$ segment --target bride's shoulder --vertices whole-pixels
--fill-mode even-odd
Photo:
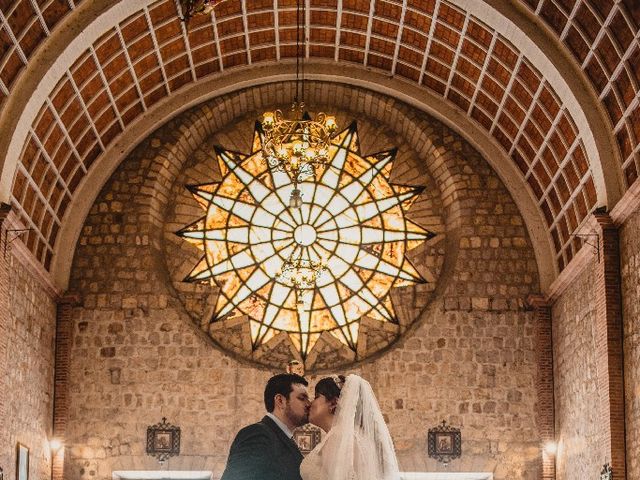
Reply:
[[[340,444],[344,444],[345,439],[344,435],[349,435],[356,439],[360,438],[360,433],[354,431],[347,433],[341,432],[336,430],[332,430],[325,435],[324,435],[321,441],[318,445],[318,447],[323,448],[334,445]]]

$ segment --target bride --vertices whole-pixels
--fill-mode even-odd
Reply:
[[[315,397],[309,413],[309,421],[327,432],[321,443],[304,459],[300,468],[302,480],[400,480],[400,475],[393,443],[372,389],[369,383],[357,375],[350,375],[346,377],[340,375],[322,378],[315,387]]]

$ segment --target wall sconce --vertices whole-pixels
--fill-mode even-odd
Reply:
[[[543,451],[549,455],[551,455],[555,456],[557,454],[558,446],[556,442],[554,441],[550,441],[544,444]]]
[[[63,444],[61,440],[57,438],[54,438],[49,441],[49,446],[53,457],[54,456],[55,456],[60,449],[62,448]]]
[[[32,231],[33,231],[33,228],[29,228],[27,229],[5,229],[0,240],[0,245],[3,244],[4,257],[6,260],[7,256],[8,250],[11,244],[12,243],[23,235]]]

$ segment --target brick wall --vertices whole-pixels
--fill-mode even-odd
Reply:
[[[624,331],[624,347],[625,361],[624,366],[625,378],[626,422],[627,472],[627,480],[640,480],[640,328],[640,235],[640,213],[635,213],[624,225],[620,231],[623,327]]]
[[[0,248],[0,372],[2,389],[0,393],[0,464],[7,480],[15,478],[16,446],[19,441],[30,449],[29,479],[42,480],[50,478],[50,455],[48,447],[48,440],[51,432],[52,414],[55,325],[56,306],[53,300],[35,277],[9,251],[6,257]]]
[[[594,216],[599,236],[599,257],[597,265],[595,281],[596,311],[596,345],[600,407],[599,426],[601,430],[600,444],[605,448],[606,457],[603,462],[609,463],[615,474],[621,478],[626,478],[624,403],[623,342],[621,300],[620,249],[618,227],[614,225],[609,215],[603,212],[596,212]]]
[[[65,479],[109,479],[112,470],[157,468],[157,464],[144,454],[145,429],[165,416],[183,429],[182,455],[169,461],[167,469],[212,469],[217,476],[222,472],[231,438],[240,427],[262,416],[262,387],[274,369],[255,368],[222,352],[198,327],[196,288],[187,295],[177,281],[175,258],[192,267],[195,252],[175,241],[174,228],[191,210],[187,204],[175,201],[185,194],[182,179],[199,171],[201,175],[213,174],[206,148],[213,141],[245,151],[252,132],[247,113],[278,97],[272,86],[264,86],[212,101],[187,112],[153,134],[124,161],[101,192],[86,221],[77,249],[70,287],[81,299],[71,312],[73,335],[69,379],[69,419],[66,430]],[[419,295],[413,294],[405,313],[412,316],[409,332],[388,351],[352,369],[371,380],[394,437],[403,470],[435,470],[443,467],[426,457],[426,432],[444,419],[462,428],[464,456],[447,467],[451,471],[494,471],[496,480],[540,478],[540,438],[535,417],[537,368],[535,314],[525,308],[525,297],[538,291],[535,259],[520,215],[502,183],[475,151],[446,127],[396,101],[366,91],[310,82],[308,104],[333,98],[344,109],[339,115],[356,118],[374,133],[382,120],[388,123],[392,135],[381,140],[362,139],[373,151],[377,140],[405,147],[404,161],[421,160],[410,168],[400,160],[396,175],[430,183],[437,194],[413,213],[434,212],[441,233],[432,250],[420,256],[421,268],[431,268],[437,281]]]
[[[536,409],[535,413],[542,447],[541,466],[543,480],[555,480],[556,476],[555,468],[556,453],[548,448],[551,442],[556,442],[555,429],[555,413],[553,367],[553,325],[551,315],[551,304],[542,296],[529,296],[528,302],[535,312],[535,338],[536,362],[538,366],[536,379],[537,395]]]

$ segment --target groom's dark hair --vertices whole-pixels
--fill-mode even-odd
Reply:
[[[308,383],[306,379],[299,375],[286,373],[276,375],[270,378],[265,388],[264,395],[264,401],[267,412],[272,413],[275,407],[275,397],[278,393],[288,398],[290,393],[293,391],[293,384],[301,384],[308,387]]]

